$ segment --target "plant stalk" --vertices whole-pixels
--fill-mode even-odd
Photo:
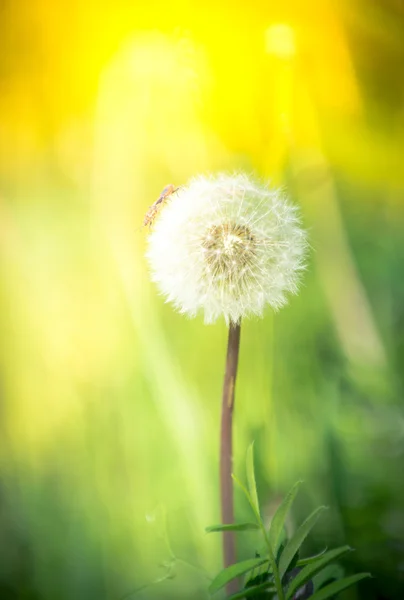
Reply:
[[[240,322],[236,324],[231,322],[229,328],[226,363],[222,399],[220,454],[220,476],[221,510],[222,524],[234,523],[234,509],[232,473],[233,469],[233,458],[232,437],[235,390],[238,362],[240,339]],[[235,534],[231,531],[223,532],[223,563],[225,568],[236,562]],[[227,584],[226,590],[229,595],[238,591],[238,581],[234,580]]]

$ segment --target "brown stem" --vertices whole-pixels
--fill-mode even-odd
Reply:
[[[232,441],[232,425],[233,417],[235,385],[237,372],[240,338],[240,323],[230,323],[229,329],[226,364],[222,400],[221,440],[220,453],[220,478],[221,500],[221,508],[222,524],[234,523],[233,483],[232,478],[232,464],[233,460]],[[224,567],[227,567],[236,562],[236,553],[234,532],[223,532],[223,559]],[[238,591],[238,582],[235,580],[228,584],[226,590],[229,595]]]

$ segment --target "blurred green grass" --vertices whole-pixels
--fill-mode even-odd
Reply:
[[[167,506],[172,544],[180,556],[204,565],[213,573],[220,563],[220,539],[203,535],[205,525],[218,521],[218,418],[226,335],[224,324],[204,326],[201,319],[189,321],[174,313],[155,293],[144,272],[135,290],[125,289],[99,232],[89,236],[89,217],[77,207],[60,210],[51,226],[46,205],[42,216],[9,209],[9,219],[15,229],[15,256],[9,255],[2,297],[3,332],[8,343],[2,346],[3,380],[2,459],[2,580],[11,586],[3,597],[74,598],[116,597],[157,577],[166,547],[146,518],[160,503]],[[281,495],[299,477],[306,481],[297,509],[297,517],[320,502],[332,507],[306,549],[317,550],[327,544],[346,542],[357,548],[346,566],[353,569],[371,570],[376,579],[365,592],[366,597],[399,597],[402,584],[399,567],[402,556],[403,501],[404,492],[401,479],[404,424],[401,401],[402,375],[398,367],[403,349],[400,330],[402,282],[397,273],[403,247],[397,207],[390,207],[383,222],[378,210],[351,211],[347,193],[348,208],[341,207],[355,262],[369,296],[388,362],[380,367],[349,362],[341,349],[312,257],[300,295],[278,314],[243,324],[235,427],[236,471],[242,473],[245,449],[252,438],[256,440],[260,490],[268,499],[268,516]],[[190,585],[203,586],[203,580],[180,566],[177,579],[148,590],[145,597],[187,597]],[[70,338],[61,349],[51,347],[55,326]],[[254,550],[253,536],[239,549],[242,555]],[[247,509],[238,496],[236,504],[240,519]],[[24,597],[21,584],[30,589]]]

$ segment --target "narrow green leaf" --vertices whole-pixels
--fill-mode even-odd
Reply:
[[[263,583],[249,588],[245,588],[241,591],[228,597],[227,600],[240,600],[254,595],[261,591],[275,592],[276,590],[271,583],[267,581]]]
[[[252,442],[248,448],[247,453],[246,466],[248,489],[250,496],[255,508],[258,515],[260,514],[260,511],[258,497],[256,484],[254,466],[254,442]]]
[[[318,572],[331,562],[346,553],[351,549],[349,546],[344,546],[328,552],[315,562],[307,565],[303,568],[291,582],[288,588],[286,596],[286,600],[290,600],[293,596],[295,592],[314,576]]]
[[[315,555],[308,557],[303,558],[298,560],[297,565],[298,566],[304,566],[311,563],[316,561],[316,560],[322,556],[327,552],[328,548],[326,546],[321,552],[316,555]]]
[[[282,534],[286,518],[292,504],[297,494],[299,488],[302,482],[298,480],[285,497],[277,509],[271,521],[269,532],[269,538],[273,552],[276,556],[282,537]]]
[[[312,528],[315,524],[321,512],[323,512],[327,507],[321,506],[311,513],[311,514],[302,524],[288,542],[281,556],[279,563],[279,573],[281,580],[286,572],[296,553]]]
[[[276,554],[274,555],[276,560],[277,564],[279,564],[279,560],[282,553],[286,546],[288,541],[287,538],[286,533],[284,527],[283,529],[283,535],[279,544],[278,547]]]
[[[246,488],[237,477],[233,474],[232,473],[232,478],[239,488],[242,490],[254,512],[254,516],[256,517],[258,525],[259,523],[260,525],[260,516],[256,511],[256,506],[249,492]]]
[[[269,562],[267,558],[257,558],[255,559],[249,559],[230,566],[222,570],[212,581],[209,586],[209,590],[210,594],[214,594],[232,580],[255,568]]]
[[[210,533],[228,531],[241,531],[258,530],[260,526],[256,523],[245,522],[247,523],[220,524],[210,526],[205,529],[206,533]]]
[[[330,598],[363,579],[371,577],[371,573],[363,573],[348,577],[332,583],[323,588],[316,592],[311,596],[310,600],[326,600]]]
[[[338,564],[331,564],[322,569],[318,574],[313,577],[314,592],[318,591],[325,584],[330,583],[334,580],[339,580],[343,578],[345,573],[343,568]]]
[[[287,569],[286,572],[287,573],[291,571],[297,567],[297,563],[299,558],[299,550],[298,550],[293,557],[292,560]]]

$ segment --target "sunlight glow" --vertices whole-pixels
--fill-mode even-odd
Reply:
[[[296,52],[295,34],[293,28],[286,24],[272,24],[266,31],[266,51],[270,54],[276,55],[280,58],[290,58],[294,56]]]

